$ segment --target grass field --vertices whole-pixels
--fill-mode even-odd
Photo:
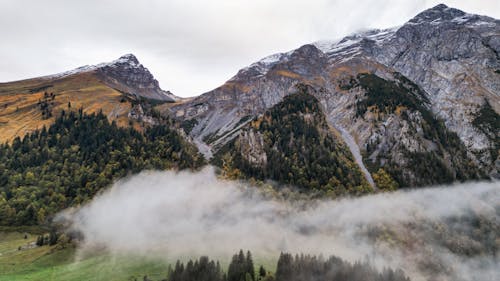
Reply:
[[[0,233],[0,281],[33,280],[38,280],[42,281],[53,280],[135,280],[133,279],[142,280],[144,275],[146,275],[154,280],[160,280],[166,277],[168,269],[168,262],[160,260],[147,259],[143,257],[129,257],[111,256],[106,254],[96,255],[78,260],[76,260],[76,251],[74,247],[62,249],[56,246],[45,246],[19,250],[19,246],[24,247],[36,241],[36,235],[28,235],[28,239],[24,239],[25,234],[18,232],[10,232],[8,233]]]
[[[162,280],[167,277],[169,263],[173,263],[175,259],[150,259],[138,256],[121,256],[105,254],[100,254],[78,259],[77,250],[72,246],[65,248],[58,246],[45,246],[30,248],[23,248],[36,241],[37,234],[28,234],[26,240],[24,232],[0,232],[0,281],[48,281],[55,280],[68,281],[93,280],[97,281],[130,280],[142,280],[145,275],[155,281]],[[256,271],[262,262],[267,269],[274,270],[277,256],[271,259],[254,259]],[[222,262],[222,266],[227,267],[228,260]],[[23,249],[19,250],[20,245]]]

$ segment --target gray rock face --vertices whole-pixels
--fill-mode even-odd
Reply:
[[[149,71],[148,69],[143,66],[133,54],[127,54],[111,62],[84,66],[65,72],[53,75],[41,77],[47,79],[58,79],[84,73],[91,73],[97,75],[99,79],[109,86],[125,93],[141,97],[162,101],[171,102],[180,100],[180,98],[167,91],[161,89],[158,82]]]
[[[317,89],[315,95],[321,103],[331,125],[348,137],[344,137],[354,155],[362,154],[363,160],[359,165],[369,165],[376,160],[381,167],[390,163],[403,167],[400,173],[409,185],[421,185],[434,183],[419,181],[419,172],[411,169],[409,154],[434,155],[455,180],[460,171],[467,163],[479,167],[484,174],[499,174],[491,152],[498,144],[474,126],[473,121],[481,107],[487,102],[496,112],[500,112],[500,30],[499,21],[488,17],[468,14],[441,4],[421,13],[401,27],[384,30],[374,30],[346,37],[339,41],[313,43],[287,53],[272,55],[242,70],[222,86],[191,101],[172,108],[172,114],[181,119],[195,119],[199,122],[190,135],[199,141],[210,139],[207,145],[215,152],[222,145],[239,134],[239,128],[247,117],[259,115],[292,92],[296,83],[306,83]],[[359,115],[358,103],[367,99],[369,90],[360,86],[357,78],[360,73],[371,73],[386,81],[388,85],[402,85],[409,92],[421,92],[423,96],[417,100],[421,107],[415,108],[399,107],[383,114],[372,108]],[[444,120],[445,128],[438,129],[443,133],[447,130],[457,134],[461,143],[454,148],[465,147],[467,155],[455,156],[446,141],[428,134],[429,124],[438,119]],[[352,139],[358,147],[353,147]]]
[[[264,166],[267,164],[267,156],[264,150],[264,143],[263,136],[259,133],[252,130],[242,130],[240,137],[240,144],[241,154],[250,164]]]
[[[95,70],[105,83],[121,91],[134,95],[151,99],[166,101],[174,101],[178,99],[171,93],[161,89],[158,82],[149,71],[149,70],[142,65],[135,56],[131,54],[127,54],[112,62],[107,64],[98,65]]]
[[[488,17],[468,14],[444,5],[439,5],[418,15],[396,31],[392,37],[388,40],[370,50],[376,60],[400,72],[423,88],[429,95],[432,105],[433,112],[444,121],[449,129],[457,133],[466,146],[470,148],[471,156],[483,166],[491,166],[494,161],[487,150],[495,145],[471,123],[480,108],[485,102],[491,104],[496,111],[500,113],[500,77],[496,72],[500,67],[500,61],[498,49],[500,38],[500,21]]]

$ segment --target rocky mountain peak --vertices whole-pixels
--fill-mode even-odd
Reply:
[[[130,53],[131,54],[126,54],[122,56],[117,60],[119,61],[130,62],[132,64],[139,64],[139,62],[136,56],[135,55]]]
[[[174,101],[179,99],[169,92],[161,89],[158,82],[146,67],[141,64],[135,55],[131,54],[126,54],[115,60],[109,63],[100,64],[95,66],[95,69],[105,82],[122,91],[130,94],[147,98],[165,101]]]
[[[306,44],[293,51],[292,56],[293,57],[305,57],[318,56],[321,52],[317,47],[312,44]]]
[[[446,6],[445,4],[440,4],[432,8],[426,10],[420,13],[412,19],[411,18],[410,23],[421,23],[425,22],[429,23],[441,20],[451,20],[460,17],[464,16],[466,13],[460,10]]]
[[[112,67],[117,68],[122,68],[126,69],[135,68],[141,71],[149,72],[149,70],[142,65],[134,54],[125,54],[117,59],[108,63],[104,63],[96,65],[95,67],[98,68]]]
[[[240,136],[241,128],[292,93],[295,83],[306,83],[318,90],[309,92],[320,101],[330,125],[338,131],[362,170],[368,174],[375,172],[373,162],[396,176],[402,173],[391,169],[394,162],[402,168],[405,175],[397,179],[402,186],[433,184],[432,180],[426,182],[420,181],[419,171],[412,163],[412,155],[422,156],[430,170],[440,170],[447,174],[447,181],[472,179],[481,176],[475,168],[480,167],[482,174],[497,175],[498,150],[495,137],[489,133],[499,130],[489,129],[483,135],[478,128],[479,120],[485,120],[481,112],[497,118],[500,85],[498,81],[500,44],[500,21],[489,17],[471,14],[443,5],[438,5],[419,14],[402,26],[381,30],[368,30],[347,36],[339,40],[327,40],[305,45],[289,52],[271,55],[241,70],[226,84],[193,100],[171,107],[174,116],[195,125],[187,132],[196,140],[200,150],[216,153],[233,139],[253,136]],[[488,111],[486,101],[493,109]],[[436,174],[434,180],[441,177]]]

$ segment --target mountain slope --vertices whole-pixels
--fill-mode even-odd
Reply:
[[[119,127],[102,114],[86,114],[81,111],[72,112],[59,115],[53,124],[46,128],[29,133],[23,138],[16,137],[11,144],[0,144],[0,225],[24,225],[45,224],[58,212],[63,209],[81,204],[91,199],[95,195],[118,179],[147,170],[184,169],[196,169],[203,165],[204,161],[195,147],[184,139],[168,120],[162,120],[159,124],[148,127],[142,133],[129,127]]]
[[[272,55],[241,70],[222,86],[185,103],[171,106],[172,115],[190,125],[189,133],[206,151],[205,155],[209,157],[231,140],[241,135],[240,129],[255,116],[259,116],[293,92],[297,83],[304,83],[316,89],[314,96],[318,99],[330,125],[339,131],[362,170],[369,170],[373,175],[380,167],[388,170],[401,186],[418,186],[499,176],[498,133],[494,131],[495,125],[483,126],[474,121],[486,110],[489,122],[496,125],[500,111],[499,56],[500,28],[498,20],[482,16],[471,15],[441,4],[418,15],[401,27],[385,30],[374,30],[346,37],[339,41],[308,44],[287,53]],[[418,166],[423,161],[425,167]]]
[[[55,117],[63,110],[75,110],[81,108],[87,113],[95,113],[101,110],[111,120],[115,120],[120,126],[128,126],[130,120],[129,115],[137,110],[137,105],[141,99],[152,99],[167,103],[178,99],[174,95],[160,89],[158,83],[147,69],[143,67],[133,55],[126,55],[110,63],[105,63],[93,66],[82,67],[71,71],[49,76],[0,84],[0,142],[10,141],[17,136],[23,136],[28,133],[53,123]]]
[[[329,126],[316,98],[308,93],[313,90],[304,85],[298,84],[296,93],[290,95],[267,111],[260,117],[256,118],[242,128],[240,135],[228,143],[215,155],[214,163],[223,167],[226,173],[237,177],[241,174],[247,177],[252,177],[263,180],[270,179],[284,183],[294,185],[306,190],[313,190],[343,194],[348,193],[352,194],[370,192],[371,188],[359,168],[355,163],[352,155],[347,147],[340,139],[339,133]]]

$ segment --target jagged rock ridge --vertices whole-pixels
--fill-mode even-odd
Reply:
[[[128,54],[111,63],[98,68],[97,70],[99,74],[107,84],[114,86],[122,91],[146,98],[164,101],[175,101],[180,99],[168,91],[165,91],[160,88],[159,83],[153,76],[137,59],[134,55]]]
[[[52,79],[56,78],[59,79],[78,74],[87,73],[96,73],[101,80],[109,86],[126,93],[139,97],[163,101],[176,101],[180,99],[168,91],[165,91],[160,88],[159,83],[149,71],[146,67],[143,66],[133,54],[127,54],[111,62],[94,65],[80,67],[73,70],[45,77],[44,78]]]

